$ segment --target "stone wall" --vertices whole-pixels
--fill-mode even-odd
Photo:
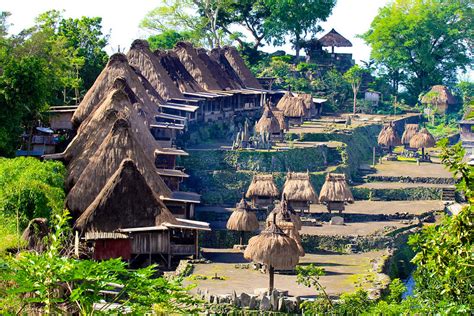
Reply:
[[[410,188],[390,189],[379,189],[359,188],[355,187],[351,189],[355,200],[380,200],[384,201],[407,200],[442,200],[443,189],[438,187],[431,187],[433,188],[425,187]]]

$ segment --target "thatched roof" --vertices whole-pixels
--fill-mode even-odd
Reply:
[[[276,269],[293,269],[298,264],[299,258],[299,253],[298,246],[294,239],[285,234],[278,226],[273,223],[258,235],[250,238],[248,245],[244,252],[244,256],[247,260],[251,260],[254,262],[262,263],[275,268]]]
[[[66,202],[69,210],[74,213],[82,213],[92,202],[108,180],[117,169],[123,160],[128,158],[133,160],[151,188],[158,196],[162,195],[166,197],[171,197],[171,192],[158,174],[154,164],[154,156],[148,153],[149,148],[144,148],[143,141],[137,132],[132,129],[130,121],[122,118],[116,121],[112,129],[106,137],[98,149],[90,159],[90,162],[81,174],[77,182],[68,194]]]
[[[201,60],[206,66],[209,72],[213,77],[219,85],[221,90],[229,90],[240,89],[241,87],[235,83],[221,67],[219,63],[215,59],[210,57],[207,51],[203,48],[199,48],[195,50],[197,51],[198,56]]]
[[[246,65],[244,61],[238,52],[235,47],[230,46],[226,46],[222,49],[227,60],[239,77],[246,87],[249,88],[262,89],[262,87],[258,81]]]
[[[146,227],[159,225],[165,222],[177,223],[173,215],[169,212],[159,197],[151,188],[133,161],[129,159],[124,159],[119,166],[90,205],[76,221],[75,227],[82,231],[87,231],[112,232],[120,228],[137,227]]]
[[[287,92],[279,101],[276,108],[283,112],[283,115],[287,117],[304,117],[307,111],[305,103],[302,98],[295,96],[290,92]]]
[[[21,238],[27,242],[27,250],[33,250],[39,252],[45,251],[47,247],[47,243],[44,239],[49,235],[50,231],[48,224],[48,220],[45,218],[34,218],[29,222],[27,227],[22,234]]]
[[[302,226],[302,222],[298,214],[292,210],[284,198],[279,204],[278,203],[269,215],[268,215],[266,220],[267,226],[272,222],[274,218],[276,218],[278,226],[283,229],[284,228],[280,225],[284,222],[291,222],[297,231],[301,230]]]
[[[456,104],[457,102],[456,98],[454,97],[446,86],[440,85],[436,85],[431,88],[431,90],[424,95],[420,101],[424,104],[445,104],[443,103],[450,104]]]
[[[415,148],[426,148],[435,147],[436,145],[436,141],[432,134],[425,128],[423,128],[411,138],[410,143],[410,147]]]
[[[164,100],[179,99],[183,99],[184,96],[168,75],[168,73],[161,64],[157,56],[153,54],[149,47],[148,41],[142,40],[135,40],[132,44],[130,49],[127,54],[130,65],[134,67],[149,81],[152,86]]]
[[[310,177],[309,173],[304,173],[288,172],[285,183],[283,187],[282,193],[288,201],[307,201],[315,203],[318,202],[318,197],[310,181]]]
[[[76,136],[65,151],[65,156],[70,157],[70,162],[68,166],[68,177],[66,183],[66,188],[71,188],[78,179],[92,156],[97,150],[102,142],[110,131],[117,118],[124,118],[128,120],[140,143],[147,156],[154,161],[155,152],[162,149],[149,131],[150,117],[155,115],[146,113],[150,110],[146,108],[141,104],[137,103],[131,104],[127,94],[122,90],[118,90],[112,90],[104,101],[92,115],[81,125]]]
[[[288,125],[285,119],[285,117],[282,111],[281,111],[277,108],[276,107],[272,107],[272,110],[273,114],[278,121],[280,126],[283,130],[287,130],[288,129]]]
[[[228,219],[226,227],[228,230],[241,231],[255,231],[259,229],[259,224],[255,213],[251,211],[250,207],[243,197],[239,203],[237,203],[236,208]]]
[[[174,51],[170,50],[164,51],[157,50],[153,53],[159,58],[161,64],[166,70],[168,74],[175,84],[177,85],[181,92],[203,92],[205,91],[186,69],[179,59],[177,55]]]
[[[220,85],[212,75],[206,65],[198,55],[196,50],[191,43],[187,42],[178,42],[174,50],[179,58],[181,62],[187,70],[193,77],[204,89],[209,90],[222,90]]]
[[[346,181],[346,178],[344,174],[334,174],[330,173],[326,176],[326,180],[322,187],[320,192],[319,197],[320,202],[344,202],[353,203],[354,199],[350,189]]]
[[[144,88],[144,82],[139,77],[137,73],[128,63],[126,56],[120,53],[118,53],[111,56],[107,64],[98,77],[91,88],[89,89],[73,115],[72,121],[74,126],[77,127],[96,109],[107,95],[111,89],[117,86],[117,78],[123,78],[121,79],[127,83],[127,89],[132,90],[137,99],[148,108],[150,108],[158,103],[165,103],[155,91]]]
[[[397,146],[401,144],[400,138],[397,136],[395,128],[390,123],[390,125],[383,127],[378,136],[378,144],[382,146],[390,147],[393,146]]]
[[[223,70],[227,73],[228,77],[236,86],[240,88],[244,88],[245,86],[244,82],[241,79],[234,69],[225,56],[225,51],[221,48],[213,48],[209,54],[209,56],[219,64]]]
[[[263,113],[261,117],[256,124],[255,127],[256,132],[261,133],[262,133],[266,132],[271,134],[276,133],[280,133],[283,129],[280,125],[278,119],[274,116],[270,106],[267,104],[264,109]]]
[[[333,29],[323,36],[318,40],[324,48],[325,47],[330,47],[334,46],[335,47],[352,47],[352,43],[341,35],[333,28]]]
[[[274,181],[273,175],[269,174],[257,174],[254,175],[251,183],[246,193],[246,197],[250,198],[256,196],[262,196],[275,197],[279,196],[279,191]]]
[[[311,94],[304,93],[300,93],[299,92],[298,97],[302,99],[304,103],[307,110],[307,111],[311,111],[314,107],[314,105],[313,98]]]
[[[403,133],[401,141],[403,145],[404,144],[409,145],[411,139],[418,131],[418,124],[406,124],[405,127],[404,133]]]

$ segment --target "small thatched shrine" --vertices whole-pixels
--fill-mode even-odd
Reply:
[[[303,118],[306,116],[307,110],[305,103],[303,99],[293,95],[289,90],[280,100],[276,106],[278,110],[282,111],[283,115],[291,121],[295,122],[296,124],[300,124],[303,122]]]
[[[246,197],[251,199],[253,207],[266,207],[273,204],[273,200],[279,196],[279,191],[274,181],[274,178],[272,174],[258,174],[254,175],[251,183],[246,193]]]
[[[268,228],[275,219],[277,226],[281,228],[285,234],[294,239],[298,246],[299,257],[304,257],[305,253],[299,233],[302,227],[302,222],[299,216],[288,206],[288,203],[283,196],[281,201],[267,217],[266,222]]]
[[[93,242],[94,248],[93,257],[97,259],[120,258],[127,260],[133,256],[144,255],[149,256],[150,262],[153,255],[168,255],[168,266],[172,255],[198,255],[197,236],[197,230],[210,230],[207,224],[200,222],[195,222],[176,219],[169,211],[160,199],[158,195],[153,191],[132,160],[124,159],[93,201],[77,220],[74,227],[79,230],[87,241]]]
[[[347,39],[340,34],[333,28],[333,29],[319,39],[318,40],[322,47],[331,47],[331,53],[335,54],[334,53],[334,47],[352,47],[352,43]]]
[[[42,252],[46,250],[48,244],[45,239],[49,234],[50,230],[48,224],[48,220],[45,218],[33,218],[28,224],[21,237],[25,241],[27,245],[27,249],[38,252]]]
[[[435,147],[436,145],[436,141],[432,134],[425,128],[423,128],[411,138],[410,142],[410,146],[411,148],[422,149],[422,159],[426,159],[424,149],[427,148]]]
[[[411,138],[418,132],[418,124],[406,124],[405,127],[404,133],[403,133],[401,141],[403,145],[407,146],[407,145],[409,146]]]
[[[383,127],[381,131],[378,136],[378,144],[381,146],[388,148],[389,153],[391,153],[393,147],[401,145],[401,142],[399,137],[398,137],[394,126],[390,123],[389,125]]]
[[[345,174],[335,174],[329,173],[326,177],[325,183],[323,185],[320,192],[319,199],[321,203],[325,203],[329,212],[336,210],[340,213],[345,209],[345,203],[353,203],[354,199],[350,189],[346,181]]]
[[[298,247],[294,239],[290,237],[281,230],[276,223],[275,219],[268,227],[257,236],[252,237],[249,241],[248,245],[244,253],[244,257],[248,260],[266,265],[269,273],[269,294],[273,293],[274,285],[274,273],[275,269],[280,270],[288,270],[293,269],[299,263],[299,254]]]
[[[424,95],[420,101],[424,104],[428,104],[436,106],[438,112],[442,114],[446,112],[449,108],[458,103],[457,99],[455,98],[446,86],[440,85],[436,85],[431,88],[431,90]]]
[[[289,204],[289,207],[295,210],[305,211],[309,209],[311,203],[318,203],[318,197],[311,183],[310,178],[309,172],[305,173],[288,172],[285,183],[283,187],[282,193],[286,198]]]
[[[226,227],[229,230],[238,231],[241,233],[240,238],[240,245],[243,245],[244,233],[247,232],[251,232],[255,231],[259,229],[259,223],[255,213],[251,209],[249,204],[245,200],[243,196],[241,201],[236,204],[236,209],[232,213],[227,222]]]
[[[268,102],[265,106],[263,113],[261,117],[257,122],[255,126],[255,131],[258,133],[268,133],[272,139],[282,140],[284,128],[280,124],[280,123],[273,113],[273,112]]]
[[[306,117],[308,118],[312,118],[317,115],[315,104],[314,104],[312,95],[307,93],[300,93],[299,92],[298,97],[302,99],[305,105],[306,109]]]

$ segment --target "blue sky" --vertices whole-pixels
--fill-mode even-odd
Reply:
[[[147,12],[161,4],[160,0],[136,0],[128,1],[118,0],[114,1],[94,0],[0,0],[0,10],[10,11],[12,15],[9,20],[12,25],[10,31],[16,33],[33,24],[36,16],[45,11],[53,9],[65,10],[65,16],[69,17],[92,16],[99,16],[103,18],[103,29],[105,33],[110,33],[110,43],[106,50],[110,53],[117,52],[119,45],[122,50],[128,48],[134,38],[146,38],[147,32],[140,29],[138,25]],[[355,36],[364,32],[368,29],[373,18],[377,13],[378,9],[386,4],[389,0],[338,0],[337,4],[327,22],[322,23],[324,31],[317,35],[321,36],[326,32],[334,28],[353,43],[354,47],[350,48],[340,48],[337,52],[352,52],[357,63],[361,60],[368,60],[370,55],[370,48],[360,39]],[[272,52],[280,48],[292,53],[290,44],[282,47],[265,46],[263,50]]]

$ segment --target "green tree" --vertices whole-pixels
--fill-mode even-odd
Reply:
[[[182,41],[188,41],[192,39],[192,35],[184,31],[180,33],[170,29],[166,29],[162,33],[148,37],[148,41],[151,49],[153,50],[160,49],[171,49],[175,46],[177,42]]]
[[[356,114],[357,106],[357,96],[363,77],[367,72],[367,70],[357,65],[353,65],[344,75],[344,79],[348,81],[350,84],[352,88],[353,96],[353,114]]]
[[[183,288],[179,278],[171,279],[155,277],[157,267],[152,265],[146,268],[132,271],[126,268],[126,263],[118,259],[114,259],[102,261],[80,260],[71,257],[68,247],[71,236],[71,232],[67,225],[69,218],[67,211],[56,215],[53,219],[53,232],[49,238],[49,245],[45,253],[25,252],[15,256],[10,256],[0,262],[0,313],[5,314],[25,314],[38,310],[48,315],[69,314],[91,315],[98,312],[106,312],[114,302],[121,307],[114,312],[118,314],[129,313],[137,315],[143,315],[150,312],[154,309],[162,313],[194,313],[198,311],[196,307],[199,302],[187,293],[188,288]],[[103,299],[100,292],[118,290],[111,302],[104,303],[102,307],[94,307],[94,304]]]
[[[472,2],[465,0],[395,0],[382,8],[372,22],[369,30],[361,36],[372,48],[371,57],[389,70],[395,87],[400,73],[404,73],[407,77],[403,84],[409,91],[414,99],[422,92],[427,90],[430,86],[444,82],[454,81],[457,71],[461,69],[465,70],[472,62],[473,26]]]
[[[281,45],[285,43],[285,36],[290,36],[291,40],[296,52],[296,57],[298,57],[302,46],[302,41],[309,35],[322,31],[318,23],[327,19],[336,3],[335,0],[264,0],[265,3],[271,15],[264,21],[264,27],[268,35],[269,40],[275,45]]]

